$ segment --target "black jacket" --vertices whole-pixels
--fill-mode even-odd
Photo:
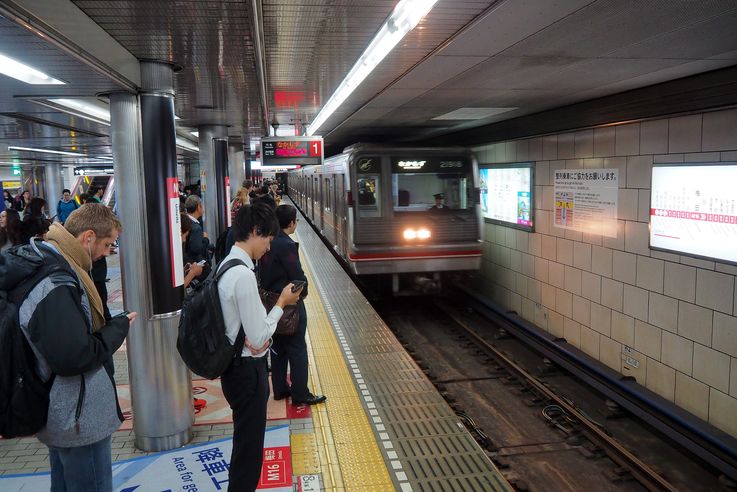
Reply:
[[[203,229],[201,225],[198,221],[192,221],[191,218],[187,218],[192,222],[192,229],[185,244],[185,252],[184,250],[185,262],[191,263],[209,259],[208,258],[208,252],[209,240],[203,236]]]
[[[260,280],[260,286],[267,290],[280,293],[284,287],[294,280],[308,281],[300,264],[298,249],[298,243],[294,242],[290,237],[280,230],[277,235],[273,240],[269,251],[260,259],[259,263],[258,272]],[[305,298],[309,292],[306,283],[301,294],[301,298]]]

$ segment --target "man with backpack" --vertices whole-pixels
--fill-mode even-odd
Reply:
[[[4,365],[0,383],[0,433],[5,437],[34,434],[48,447],[51,472],[51,491],[112,492],[111,436],[119,427],[123,419],[118,403],[113,375],[112,355],[122,344],[137,313],[126,313],[106,321],[102,302],[88,273],[94,261],[109,254],[111,244],[117,239],[121,226],[116,216],[103,204],[87,204],[71,213],[63,227],[59,222],[52,225],[44,242],[35,240],[0,257],[0,303],[4,303],[0,323],[2,342],[13,339],[12,352],[6,354],[4,345],[0,349],[8,360],[0,361]],[[20,374],[22,383],[14,384]],[[28,393],[32,387],[37,390],[35,394]]]
[[[245,339],[242,350],[237,346],[237,356],[221,377],[223,393],[233,412],[234,423],[232,456],[229,471],[229,492],[255,491],[261,474],[267,402],[269,394],[266,354],[273,334],[286,306],[297,303],[302,289],[291,291],[294,285],[290,283],[284,287],[274,308],[267,314],[260,298],[256,277],[254,273],[255,263],[269,250],[271,241],[280,229],[273,209],[263,202],[242,206],[236,215],[232,228],[235,244],[220,266],[227,265],[232,260],[237,260],[240,264],[225,271],[217,284],[226,335],[231,344],[238,345],[236,341]]]

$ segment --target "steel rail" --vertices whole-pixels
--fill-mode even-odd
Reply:
[[[525,381],[538,392],[562,408],[579,423],[583,426],[583,434],[593,442],[600,445],[610,459],[618,465],[624,468],[642,485],[650,491],[666,491],[675,492],[679,490],[671,484],[649,466],[638,458],[587,418],[575,407],[566,400],[547,387],[522,367],[492,345],[474,330],[441,300],[437,305],[456,322],[472,339],[504,364],[508,370]],[[505,320],[500,320],[503,324]]]

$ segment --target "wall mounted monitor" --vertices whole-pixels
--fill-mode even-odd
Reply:
[[[737,264],[737,162],[723,162],[721,163],[657,164],[653,166],[652,175],[650,209],[650,248],[708,259]]]
[[[534,221],[533,206],[534,202],[533,191],[534,167],[533,163],[520,163],[516,164],[484,165],[479,169],[480,177],[480,197],[482,213],[486,222],[509,226],[529,231],[534,231]]]

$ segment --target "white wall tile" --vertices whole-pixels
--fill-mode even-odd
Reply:
[[[535,303],[532,300],[523,298],[522,303],[522,310],[521,315],[526,321],[534,322],[534,307]]]
[[[542,137],[542,160],[553,160],[558,159],[558,155],[557,146],[558,135],[547,135]]]
[[[555,310],[556,294],[556,288],[550,284],[542,283],[542,303],[544,307]]]
[[[635,349],[657,360],[661,359],[662,335],[662,330],[659,328],[644,322],[637,319],[635,321]]]
[[[658,155],[653,155],[653,163],[680,163],[684,162],[684,154],[662,154]]]
[[[688,153],[684,155],[684,162],[687,163],[718,162],[720,161],[720,152],[698,152],[696,153]]]
[[[619,189],[618,206],[617,219],[631,220],[634,221],[638,220],[638,199],[639,193],[637,189]]]
[[[651,291],[649,294],[649,323],[671,332],[677,333],[678,313],[678,300],[673,298],[661,295]]]
[[[653,258],[659,259],[670,262],[676,263],[680,263],[680,255],[674,253],[670,253],[662,251],[655,250],[651,250],[650,255]]]
[[[606,157],[615,155],[615,128],[613,127],[594,128],[594,157]]]
[[[662,154],[668,152],[668,119],[662,119],[660,120],[646,121],[641,123],[640,130],[640,154]]]
[[[715,263],[715,267],[716,271],[733,275],[737,276],[737,265],[730,265],[722,263]]]
[[[640,156],[627,156],[627,169],[626,184],[627,188],[635,188],[650,189],[651,183],[653,157],[650,155],[644,155]]]
[[[684,374],[676,373],[676,382],[675,403],[689,412],[705,421],[708,421],[709,397],[709,387],[706,385]]]
[[[573,250],[573,263],[574,267],[586,270],[591,270],[591,261],[592,257],[591,250],[591,245],[581,242],[575,242]]]
[[[623,220],[617,220],[617,228],[616,237],[613,238],[609,237],[602,237],[602,246],[608,248],[615,250],[625,250],[625,227],[627,221]]]
[[[541,247],[542,239],[542,235],[539,233],[532,233],[529,237],[528,247],[528,251],[530,255],[537,256],[542,256],[542,245]]]
[[[508,228],[505,228],[505,245],[509,248],[516,248],[516,232],[518,231],[510,227],[506,227]]]
[[[621,372],[621,367],[622,363],[621,356],[621,352],[622,348],[620,343],[607,337],[601,336],[600,339],[600,361],[616,371]]]
[[[620,251],[613,251],[613,271],[612,275],[614,279],[634,285],[636,281],[637,270],[636,265],[637,255]]]
[[[737,435],[737,420],[734,415],[737,415],[737,399],[731,397],[713,388],[710,388],[709,409],[709,423],[736,437]]]
[[[533,161],[542,160],[542,137],[537,137],[529,139],[529,149],[528,160]]]
[[[548,264],[549,269],[548,282],[552,285],[558,288],[564,288],[565,284],[564,269],[564,265],[556,262],[550,261]]]
[[[664,261],[662,260],[639,256],[637,258],[637,286],[660,293],[663,293],[664,269]]]
[[[558,152],[558,159],[571,159],[575,158],[575,152],[574,133],[565,133],[561,134],[558,134],[558,140],[557,144]]]
[[[632,347],[634,346],[634,318],[632,317],[616,311],[611,311],[611,335],[613,339],[625,345]]]
[[[646,378],[646,387],[657,394],[670,401],[673,401],[675,397],[675,385],[676,381],[675,370],[670,367],[652,359],[648,361],[648,368]]]
[[[506,161],[511,162],[517,160],[516,157],[516,142],[514,141],[507,141],[505,143]]]
[[[549,269],[548,260],[539,257],[535,257],[534,262],[534,267],[535,279],[547,283],[549,280]]]
[[[552,334],[558,337],[564,337],[564,317],[560,314],[553,311],[548,312],[548,331]]]
[[[542,303],[542,287],[543,283],[537,280],[528,277],[528,296],[530,300],[536,303]]]
[[[565,284],[564,286],[565,290],[574,294],[579,295],[581,294],[582,284],[581,270],[569,266],[565,266]]]
[[[572,294],[562,289],[556,289],[556,301],[555,310],[559,313],[566,317],[572,317]]]
[[[694,346],[693,371],[693,377],[705,383],[726,393],[729,393],[730,356],[697,343]]]
[[[737,161],[737,151],[729,151],[725,152],[720,152],[720,160],[724,162],[728,161],[733,162]]]
[[[650,252],[649,245],[649,231],[648,224],[646,223],[627,221],[625,225],[625,250],[632,253],[636,253],[640,255],[649,256]]]
[[[576,158],[586,158],[594,156],[594,134],[593,129],[588,129],[579,131],[574,134],[574,154]]]
[[[606,278],[602,278],[601,304],[617,311],[622,311],[623,305],[623,286],[622,282],[617,281]]]
[[[550,161],[539,161],[535,163],[535,170],[534,181],[536,185],[551,185],[550,178]]]
[[[516,249],[524,254],[528,252],[529,233],[525,231],[521,231],[517,230],[516,233]]]
[[[588,244],[599,246],[602,246],[602,236],[597,234],[582,233],[582,241],[587,243]]]
[[[616,156],[612,157],[604,158],[602,168],[605,169],[618,169],[618,188],[625,188],[627,185],[627,156]]]
[[[703,133],[702,142],[704,151],[725,150],[732,150],[737,149],[737,116],[737,109],[723,110],[725,111],[708,112],[703,114]]]
[[[585,298],[574,295],[572,299],[572,319],[586,326],[590,326],[591,302]]]
[[[693,349],[694,343],[687,339],[663,330],[662,335],[662,362],[672,367],[685,374],[691,375],[693,367]]]
[[[554,261],[557,259],[556,242],[556,238],[552,236],[546,235],[542,235],[542,256],[547,259]]]
[[[602,276],[611,277],[612,275],[612,250],[610,249],[596,246],[592,246],[592,272]]]
[[[521,273],[516,273],[516,283],[515,292],[521,296],[526,297],[528,296],[528,277],[527,277]]]
[[[611,309],[596,303],[591,303],[591,310],[590,323],[591,328],[606,336],[611,337]]]
[[[573,320],[565,317],[564,324],[564,336],[567,341],[572,345],[580,349],[581,337],[581,325]]]
[[[701,152],[702,124],[702,114],[693,115],[671,118],[669,120],[669,153],[676,153],[697,152]]]
[[[584,271],[582,271],[582,296],[594,302],[600,302],[601,276]]]
[[[664,293],[669,296],[690,302],[695,302],[696,284],[696,268],[666,261],[664,271]]]
[[[737,398],[737,358],[732,357],[731,361],[731,365],[730,386],[730,395]]]
[[[554,210],[554,186],[542,186],[542,195],[541,208],[544,210]]]
[[[581,326],[581,350],[583,351],[593,358],[598,360],[599,358],[600,334],[593,330],[585,326]]]
[[[535,277],[535,257],[529,254],[524,254],[523,252],[522,259],[522,273],[529,277]]]
[[[715,270],[715,262],[713,261],[705,260],[694,258],[684,255],[680,256],[680,262],[683,264],[688,265],[707,270]]]
[[[557,261],[564,264],[569,266],[573,265],[573,242],[569,240],[559,238],[557,241]]]
[[[514,249],[510,251],[510,269],[516,272],[522,272],[522,253]]]
[[[587,158],[583,159],[583,169],[603,169],[603,165],[604,159],[600,157],[595,158]]]
[[[579,231],[577,231],[566,229],[564,233],[564,238],[569,240],[581,242],[582,241],[583,233]]]
[[[584,165],[584,159],[574,158],[572,159],[566,159],[565,162],[565,168],[568,169],[583,169]]]
[[[540,304],[536,304],[534,310],[534,318],[533,320],[534,324],[543,329],[546,330],[548,329],[548,318],[550,309]]]
[[[644,385],[646,380],[647,366],[648,360],[651,360],[646,355],[639,352],[630,347],[626,355],[631,358],[639,362],[639,367],[636,368],[624,361],[622,365],[622,375],[634,377],[639,383]],[[623,356],[624,354],[624,347],[623,349]]]
[[[734,301],[734,291],[735,277],[731,275],[704,270],[697,270],[696,294],[696,304],[729,314],[732,313]]]
[[[649,294],[646,290],[626,284],[625,283],[624,289],[623,312],[628,315],[641,320],[648,320],[648,300]]]
[[[637,220],[641,222],[648,222],[650,218],[650,196],[651,198],[650,190],[646,190],[640,189],[638,192],[638,216]]]
[[[550,160],[550,169],[549,184],[554,186],[555,178],[555,172],[561,170],[565,170],[566,160]]]
[[[630,155],[638,155],[640,152],[640,123],[635,123],[633,124],[619,125],[615,127],[615,152],[617,156]]]
[[[729,316],[718,312],[714,312],[713,319],[713,335],[712,348],[728,354],[737,358],[737,317]]]
[[[711,346],[712,336],[712,329],[713,311],[699,306],[682,301],[679,301],[678,334],[707,346]]]
[[[526,139],[516,140],[516,160],[520,162],[524,162],[529,160],[529,141]]]

